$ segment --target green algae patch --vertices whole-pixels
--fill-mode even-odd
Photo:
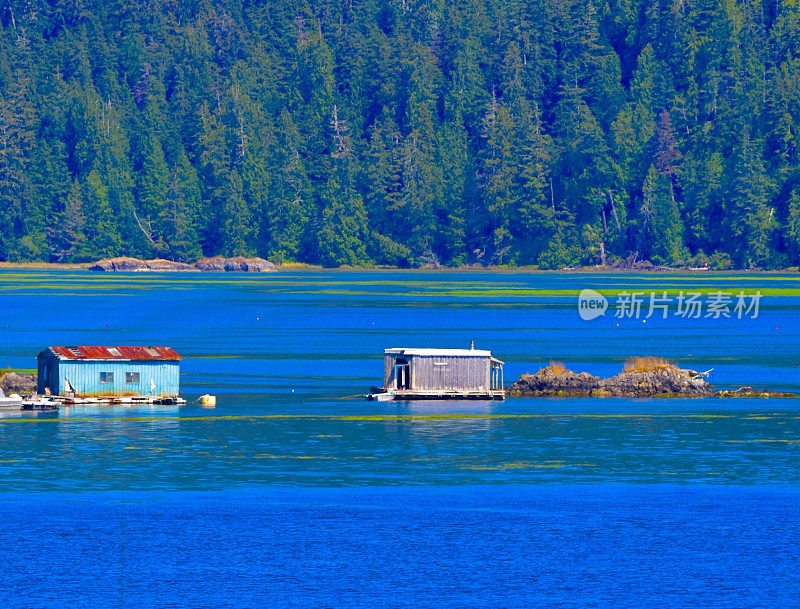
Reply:
[[[338,457],[327,455],[285,455],[263,454],[258,454],[260,455],[249,456],[245,458],[259,459],[280,460],[338,460]]]
[[[354,422],[379,422],[410,423],[428,421],[457,421],[526,420],[556,420],[567,421],[575,419],[656,419],[669,420],[692,419],[727,419],[738,418],[746,421],[748,418],[730,414],[684,414],[680,413],[666,414],[629,413],[617,414],[567,414],[537,413],[515,414],[478,414],[454,413],[452,414],[418,414],[398,415],[394,414],[356,415],[283,415],[279,414],[263,415],[174,416],[64,417],[55,416],[46,418],[25,417],[0,419],[0,424],[9,423],[58,423],[62,424],[93,422],[99,423],[114,422],[146,423],[170,421],[186,422],[249,421],[276,421],[309,420]]]
[[[562,461],[534,462],[522,462],[517,462],[503,463],[496,465],[479,465],[466,467],[461,469],[468,469],[478,471],[504,471],[522,469],[555,469],[570,466]]]

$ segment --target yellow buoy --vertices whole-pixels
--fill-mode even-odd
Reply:
[[[202,406],[207,407],[215,407],[216,403],[216,396],[208,394],[205,394],[200,397],[200,402]]]

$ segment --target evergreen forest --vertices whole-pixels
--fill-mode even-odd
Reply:
[[[342,266],[536,265],[544,270],[634,258],[665,265],[723,268],[780,268],[800,265],[800,0],[5,0],[0,3],[0,261],[80,262],[121,255],[189,261],[205,256],[261,256],[273,261]]]

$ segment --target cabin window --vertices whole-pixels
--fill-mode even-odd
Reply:
[[[100,372],[99,375],[99,382],[102,383],[113,383],[114,381],[114,373],[112,372]]]
[[[140,383],[140,372],[126,372],[126,383],[131,384],[136,384]]]

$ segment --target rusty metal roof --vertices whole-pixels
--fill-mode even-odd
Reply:
[[[73,360],[165,360],[178,361],[182,359],[180,355],[170,347],[158,346],[148,347],[140,346],[52,346],[48,348],[60,359]]]

